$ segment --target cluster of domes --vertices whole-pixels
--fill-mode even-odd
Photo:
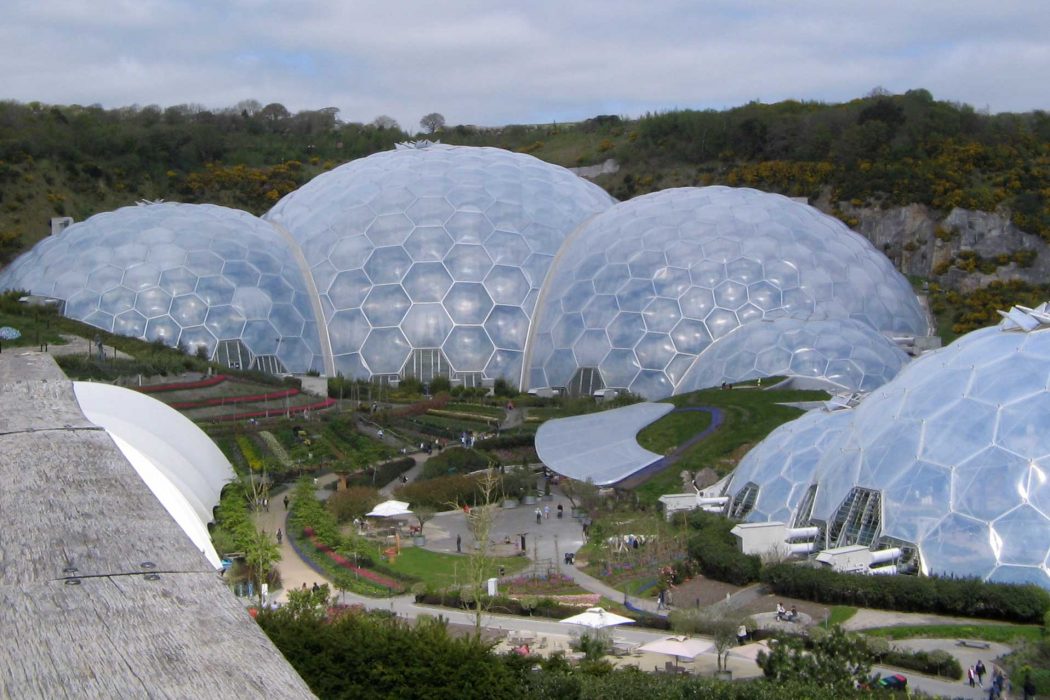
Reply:
[[[926,354],[903,369],[897,377],[868,395],[855,409],[811,413],[774,431],[741,462],[728,488],[730,512],[756,521],[775,520],[820,526],[823,547],[856,544],[905,547],[923,572],[977,577],[1001,582],[1034,582],[1050,588],[1050,437],[1044,417],[1050,412],[1050,318],[1044,311],[1014,310],[1023,327],[1012,321],[968,334],[944,349]]]
[[[505,150],[424,143],[370,156],[324,173],[278,202],[263,218],[211,205],[151,204],[100,214],[40,243],[0,275],[0,286],[62,299],[67,315],[110,331],[178,345],[232,365],[275,371],[317,371],[354,377],[443,376],[471,385],[502,378],[523,389],[563,385],[580,392],[621,387],[651,398],[767,374],[806,376],[849,390],[871,389],[895,374],[905,358],[885,336],[925,334],[926,320],[906,280],[867,241],[816,210],[781,196],[723,187],[673,189],[618,204],[600,188],[557,166]]]

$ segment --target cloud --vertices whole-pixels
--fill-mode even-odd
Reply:
[[[344,120],[365,121],[388,113],[413,130],[422,114],[440,110],[450,123],[496,124],[578,119],[612,111],[633,117],[645,111],[675,108],[720,108],[758,99],[769,102],[787,98],[833,101],[855,98],[880,85],[894,92],[922,86],[939,98],[966,102],[995,111],[1021,111],[1049,107],[1050,15],[1027,2],[890,1],[877,3],[819,0],[804,3],[662,0],[641,4],[624,0],[512,3],[454,0],[442,4],[243,0],[215,3],[196,0],[97,0],[93,2],[43,0],[16,2],[0,28],[0,82],[8,99],[105,105],[201,103],[217,109],[246,98],[281,102],[293,110],[337,106]]]

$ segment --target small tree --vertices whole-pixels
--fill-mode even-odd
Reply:
[[[421,118],[420,122],[420,126],[430,134],[432,134],[443,129],[445,125],[445,117],[439,113],[435,112],[434,113],[430,113]]]
[[[492,558],[490,552],[490,536],[495,516],[496,505],[494,504],[500,484],[500,480],[494,469],[490,467],[479,480],[477,486],[481,503],[475,503],[474,508],[464,509],[466,524],[476,543],[468,559],[468,577],[467,592],[474,602],[475,618],[475,637],[480,640],[481,636],[483,613],[486,607],[484,602],[485,584],[487,576],[492,567]]]
[[[434,508],[427,506],[414,507],[413,512],[419,524],[419,534],[422,536],[425,524],[435,516],[436,512]]]
[[[837,624],[828,634],[822,634],[817,630],[813,630],[812,647],[807,649],[803,641],[792,635],[780,638],[769,653],[760,652],[757,661],[766,678],[779,682],[793,680],[808,684],[849,691],[858,684],[867,682],[870,673],[871,653],[862,637],[846,633]]]

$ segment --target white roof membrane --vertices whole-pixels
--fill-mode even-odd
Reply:
[[[543,463],[558,474],[581,481],[590,481],[599,486],[611,485],[621,481],[661,459],[661,455],[645,450],[634,439],[640,430],[673,410],[674,405],[666,403],[640,403],[603,412],[546,421],[537,432],[535,442],[538,455]]]

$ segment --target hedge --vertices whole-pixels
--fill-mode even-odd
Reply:
[[[475,449],[486,450],[490,450],[511,449],[523,447],[532,447],[534,444],[534,433],[519,434],[499,436],[475,441]]]
[[[430,457],[423,466],[422,473],[422,479],[431,479],[452,474],[461,474],[473,472],[485,468],[490,464],[488,456],[478,451],[459,447],[452,447]]]
[[[348,477],[347,486],[374,486],[380,488],[394,481],[402,474],[416,465],[412,457],[404,457],[383,463],[376,467],[374,478],[371,469],[365,469]]]
[[[1034,585],[990,583],[972,579],[908,576],[868,576],[838,573],[828,570],[789,564],[777,564],[764,568],[761,579],[779,595],[828,604],[838,604],[912,612],[920,612],[991,619],[1040,625],[1046,611],[1050,609],[1050,592]]]
[[[696,564],[698,570],[706,577],[740,586],[746,585],[759,579],[762,561],[756,556],[743,554],[737,546],[736,537],[730,533],[735,523],[720,516],[697,511],[688,516],[689,527],[696,533],[690,536],[687,547],[689,556]]]

